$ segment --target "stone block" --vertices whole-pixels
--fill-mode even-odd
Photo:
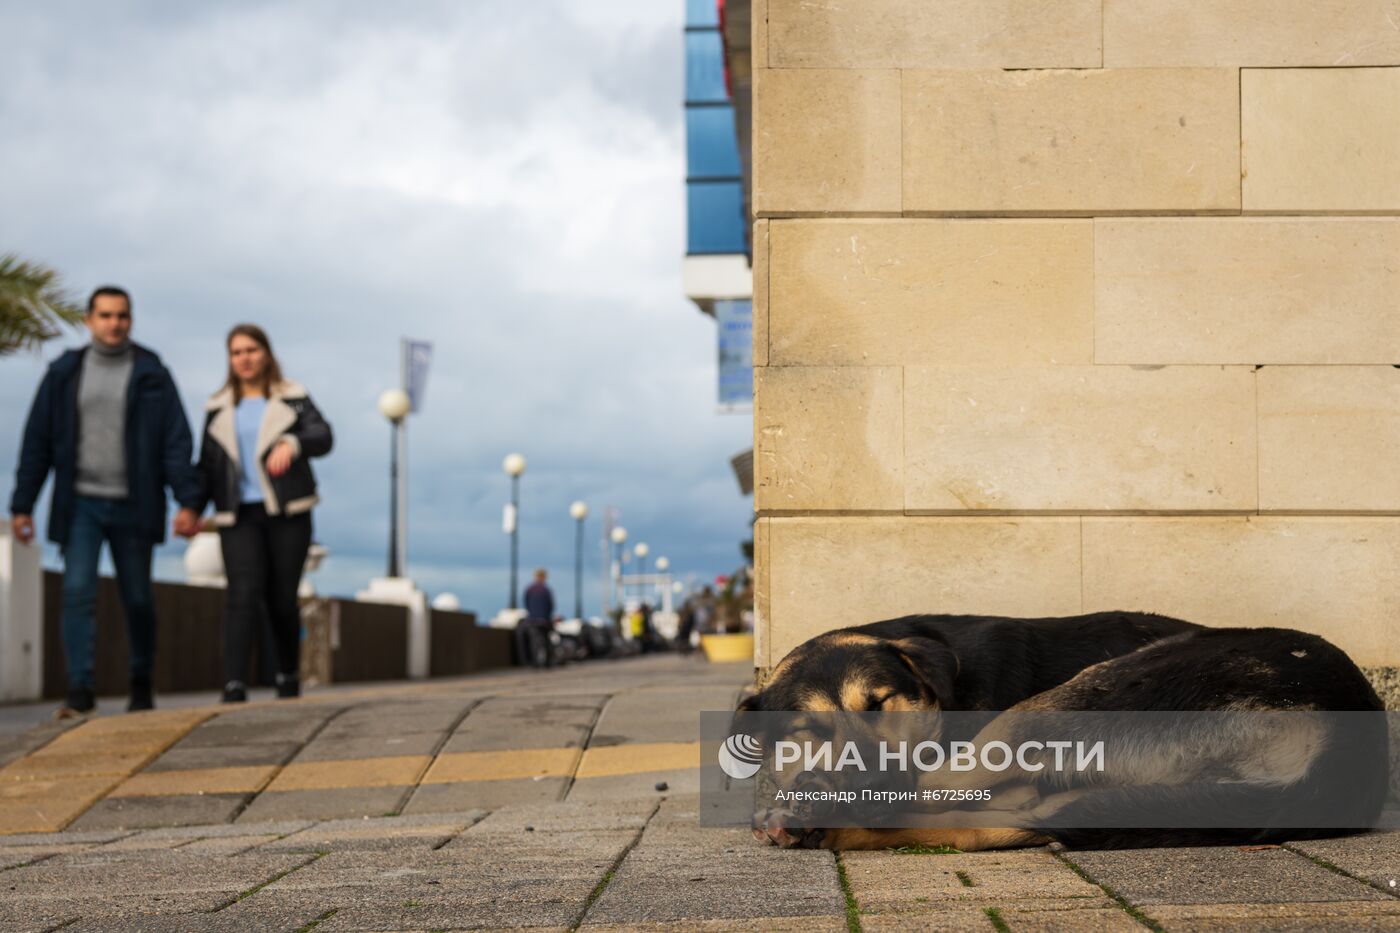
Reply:
[[[1132,67],[1255,66],[1264,67],[1400,65],[1400,33],[1393,0],[1128,0],[1104,0],[1103,47],[1105,67]]]
[[[903,210],[909,213],[1091,213],[1137,211],[1237,211],[1240,205],[1238,73],[1232,69],[1095,69],[1062,71],[906,71],[903,86]]]
[[[1183,511],[1254,510],[1257,502],[1254,375],[1248,367],[1167,367],[1146,370],[1112,366],[1068,366],[1060,367],[910,367],[905,370],[905,509],[910,512],[1000,510],[1015,511],[1178,510]]]
[[[1095,220],[1096,363],[1173,364],[1397,363],[1400,359],[1400,222],[1391,218],[1284,219],[1278,218],[1153,218]]]
[[[171,795],[183,795],[255,793],[265,787],[278,771],[277,765],[189,769],[137,773],[110,792],[110,798],[133,797],[157,797]]]
[[[912,855],[883,852],[850,852],[843,856],[851,890],[862,910],[875,914],[919,912],[933,913],[961,906],[1069,910],[1103,908],[1113,906],[1102,890],[1078,877],[1073,870],[1043,850],[937,855]]]
[[[902,372],[898,367],[769,367],[755,369],[755,505],[760,510],[900,510],[903,504],[903,455]]]
[[[1100,64],[1101,13],[1099,0],[1054,0],[1040,4],[1013,0],[942,0],[938,2],[910,2],[906,0],[864,0],[860,3],[812,3],[805,0],[768,0],[768,61],[772,67],[803,68],[1098,68]]]
[[[1400,68],[1307,69],[1248,69],[1241,73],[1241,123],[1243,154],[1243,207],[1246,212],[1375,212],[1400,210]]]
[[[505,780],[509,779],[563,777],[572,774],[581,752],[575,748],[552,749],[520,749],[516,750],[444,753],[435,758],[420,782],[425,785],[466,781]]]
[[[756,70],[769,67],[769,21],[768,0],[751,0],[750,6],[751,28],[751,67]]]
[[[1225,517],[1083,518],[1083,611],[1140,610],[1157,612],[1215,626],[1276,626],[1307,631],[1330,640],[1363,666],[1400,665],[1400,590],[1382,583],[1400,578],[1400,520],[1394,517]]]
[[[787,213],[898,213],[901,209],[900,178],[901,142],[899,72],[875,70],[763,70],[755,73],[754,93],[753,208],[759,216]]]
[[[74,828],[82,830],[113,829],[140,829],[183,826],[190,824],[226,823],[232,820],[241,812],[252,795],[245,793],[198,793],[149,797],[110,798],[99,801],[74,822]]]
[[[753,341],[752,357],[755,368],[769,365],[770,331],[769,327],[770,313],[769,293],[770,289],[769,257],[770,253],[770,222],[765,219],[754,222],[752,238],[753,258],[752,262],[753,278],[752,314],[753,320]]]
[[[361,786],[265,792],[256,797],[237,818],[236,823],[250,823],[299,818],[318,820],[345,819],[365,817],[371,818],[397,814],[403,802],[412,790],[411,786]]]
[[[1245,851],[1237,847],[1185,848],[1071,853],[1069,858],[1100,884],[1105,885],[1139,907],[1166,904],[1261,904],[1318,901],[1388,901],[1387,896],[1364,884],[1321,867],[1283,848]]]
[[[777,661],[798,644],[821,632],[916,613],[972,613],[1038,616],[1072,614],[1080,611],[1080,535],[1078,518],[911,518],[877,517],[822,518],[796,517],[770,520],[770,584],[771,614],[769,659]]]
[[[489,809],[504,806],[515,806],[534,802],[547,803],[560,800],[568,789],[571,777],[543,777],[461,781],[453,783],[423,784],[414,789],[412,797],[401,809],[406,814],[453,813],[480,808]]]
[[[1400,472],[1386,467],[1400,443],[1400,371],[1391,366],[1266,366],[1256,374],[1259,399],[1259,508],[1266,511],[1400,511]]]
[[[769,279],[770,362],[775,365],[890,365],[950,363],[1090,363],[1093,356],[1093,226],[1088,220],[784,220],[771,224]]]

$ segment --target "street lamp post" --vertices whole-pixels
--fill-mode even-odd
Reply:
[[[510,588],[508,608],[514,611],[517,607],[518,573],[518,522],[519,500],[519,480],[526,468],[526,459],[518,453],[511,453],[503,460],[503,469],[511,478],[511,502],[509,507],[510,561]]]
[[[583,583],[582,585],[584,523],[589,511],[586,503],[582,501],[575,501],[570,508],[570,514],[576,523],[575,599],[575,617],[582,621],[583,616],[582,599]]]
[[[408,395],[400,389],[390,389],[382,393],[378,400],[379,412],[391,422],[390,499],[390,529],[387,574],[389,578],[398,578],[403,570],[401,555],[404,543],[400,536],[399,491],[399,439],[404,420],[412,406]]]
[[[611,539],[616,548],[614,562],[614,589],[617,596],[617,601],[619,608],[623,608],[624,594],[621,589],[622,548],[628,537],[627,530],[623,527],[619,526],[614,528],[611,534]]]
[[[638,592],[644,603],[645,602],[646,584],[644,579],[646,566],[646,559],[649,553],[649,546],[644,542],[638,542],[634,549],[634,553],[638,559]]]

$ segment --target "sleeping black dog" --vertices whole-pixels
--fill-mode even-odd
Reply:
[[[1147,613],[1110,612],[1063,618],[1025,619],[972,616],[912,616],[829,632],[798,646],[774,669],[764,689],[741,703],[740,710],[813,712],[938,711],[1381,711],[1384,707],[1366,678],[1344,653],[1318,636],[1284,629],[1217,629]],[[1232,807],[1230,785],[1202,786],[1172,755],[1141,741],[1110,785],[1059,787],[1049,806],[1056,813],[1055,829],[795,829],[784,825],[782,813],[768,815],[754,833],[775,845],[847,849],[947,844],[966,851],[1059,842],[1079,847],[1131,847],[1263,842],[1352,831],[1372,825],[1386,793],[1387,732],[1383,716],[1371,716],[1364,737],[1349,735],[1350,757],[1326,757],[1343,740],[1328,723],[1299,725],[1305,732],[1281,739],[1291,758],[1281,759],[1279,736],[1233,734],[1217,737],[1219,748],[1193,754],[1215,754],[1217,770],[1242,784],[1238,811],[1258,824],[1236,829],[1171,829],[1153,821],[1211,799],[1217,807]],[[1334,828],[1278,830],[1268,825],[1291,807],[1340,783],[1352,785]],[[1079,813],[1089,822],[1111,807],[1143,814],[1143,829],[1063,829]],[[992,716],[984,734],[1015,741],[1026,719]],[[997,775],[968,775],[966,782],[995,782]],[[1261,797],[1259,786],[1280,789]],[[1348,778],[1328,771],[1349,768]]]

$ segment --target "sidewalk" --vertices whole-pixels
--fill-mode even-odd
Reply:
[[[752,669],[667,656],[581,665],[549,673],[510,671],[451,681],[328,691],[294,702],[175,708],[95,719],[65,731],[45,725],[0,740],[0,929],[0,931],[427,931],[531,926],[552,929],[863,930],[1400,930],[1400,833],[1268,848],[1055,853],[1044,849],[970,854],[792,852],[758,845],[746,830],[698,826],[698,710],[731,708]]]

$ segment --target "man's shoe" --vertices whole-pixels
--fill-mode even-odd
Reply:
[[[85,716],[92,712],[95,706],[95,697],[92,689],[88,687],[71,687],[68,692],[67,702],[55,712],[55,719],[62,720],[78,718]]]
[[[295,698],[300,696],[300,687],[299,678],[296,674],[288,675],[279,673],[275,676],[277,698]]]
[[[152,682],[148,679],[132,679],[131,684],[131,689],[128,707],[128,712],[146,711],[155,709]]]
[[[222,698],[222,703],[241,703],[247,701],[246,685],[240,681],[230,681],[225,685]]]

